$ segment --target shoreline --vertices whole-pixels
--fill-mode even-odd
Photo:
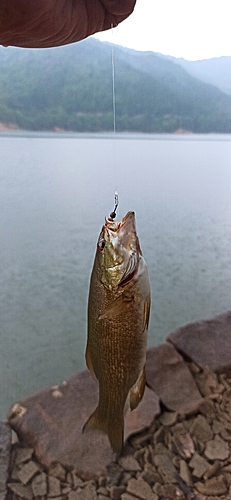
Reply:
[[[157,133],[127,132],[85,132],[63,131],[34,131],[10,128],[3,130],[0,129],[0,138],[5,138],[9,137],[14,138],[50,138],[65,139],[69,138],[82,139],[112,139],[116,140],[120,139],[133,140],[141,139],[146,140],[195,141],[231,141],[231,134],[229,133],[194,133],[188,132],[190,133]]]

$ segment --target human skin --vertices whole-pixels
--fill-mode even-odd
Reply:
[[[15,46],[29,48],[41,48],[54,47],[79,41],[97,32],[110,29],[112,25],[116,26],[131,14],[135,6],[136,0],[0,0],[0,44],[4,46]]]

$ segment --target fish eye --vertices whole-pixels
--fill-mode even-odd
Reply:
[[[106,244],[105,240],[104,239],[100,239],[98,243],[98,250],[102,252],[103,251]]]

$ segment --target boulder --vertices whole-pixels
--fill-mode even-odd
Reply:
[[[212,371],[220,373],[220,372],[231,371],[231,344],[230,340],[231,336],[231,310],[226,313],[218,316],[212,319],[191,323],[176,330],[167,337],[167,341],[174,345],[176,349],[189,359],[195,362],[203,369],[209,367]]]
[[[49,468],[54,463],[58,462],[67,467],[74,467],[84,477],[90,477],[89,473],[95,475],[104,471],[106,466],[113,460],[114,456],[107,436],[102,433],[94,432],[81,433],[84,424],[97,405],[98,399],[98,384],[86,370],[65,381],[59,386],[54,386],[14,404],[11,408],[8,415],[9,423],[17,434],[21,442],[34,449],[36,458],[44,467]],[[146,387],[143,399],[135,411],[127,410],[125,417],[125,439],[132,434],[139,432],[150,425],[156,415],[160,413],[158,397],[152,390]]]
[[[180,354],[175,349],[172,344],[166,342],[156,347],[149,349],[147,353],[146,373],[148,386],[152,388],[158,395],[163,404],[170,410],[185,414],[189,413],[196,410],[201,402],[202,398],[198,390],[195,382],[188,368]]]

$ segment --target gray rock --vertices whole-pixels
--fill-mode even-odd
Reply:
[[[153,469],[146,468],[140,475],[139,477],[145,481],[151,486],[152,486],[157,482],[161,483],[162,481],[160,474]]]
[[[197,453],[195,453],[191,460],[190,459],[189,466],[193,469],[193,473],[194,477],[199,478],[203,477],[204,473],[209,469],[210,465],[204,458]]]
[[[151,488],[146,482],[141,479],[136,479],[132,478],[128,483],[127,488],[127,493],[131,494],[141,499],[142,500],[154,500],[154,493],[153,493]]]
[[[97,495],[95,486],[93,484],[89,483],[83,489],[79,489],[75,491],[69,493],[68,498],[68,500],[97,500]]]
[[[66,496],[61,495],[60,496],[52,497],[52,500],[66,500],[65,497]],[[50,498],[49,496],[48,498]]]
[[[68,500],[79,500],[79,494],[81,491],[79,488],[78,489],[73,491],[69,492],[68,496]]]
[[[183,460],[180,460],[180,476],[183,480],[188,486],[193,486],[193,482],[191,473],[188,466],[187,462]]]
[[[162,484],[158,482],[157,481],[153,487],[153,492],[158,495],[158,499],[159,497],[159,491],[162,485]]]
[[[71,492],[71,488],[70,486],[66,484],[63,484],[61,485],[62,495],[66,495]]]
[[[28,447],[24,448],[20,447],[21,448],[16,448],[15,461],[16,464],[18,465],[28,462],[32,457],[33,453],[33,449]]]
[[[30,485],[25,485],[18,483],[8,483],[8,486],[9,490],[19,497],[20,497],[20,499],[28,500],[32,500],[33,496],[33,494],[32,489]]]
[[[48,476],[48,496],[50,497],[54,497],[61,496],[61,488],[60,481],[56,478],[52,476]]]
[[[154,463],[156,466],[159,473],[163,479],[165,483],[175,483],[176,481],[175,477],[176,471],[175,467],[174,466],[170,457],[166,455],[162,455],[155,454],[154,457]]]
[[[62,482],[65,482],[66,478],[66,471],[64,467],[59,463],[53,466],[49,469],[49,475],[53,476],[57,478]]]
[[[199,374],[196,378],[197,384],[202,395],[206,397],[212,395],[210,394],[218,393],[220,392],[221,386],[218,382],[217,375],[213,372],[207,367],[203,370],[203,372]],[[222,388],[224,389],[223,385]]]
[[[128,482],[131,478],[132,477],[131,473],[127,472],[126,471],[123,475],[121,482],[122,483],[118,483],[118,485],[120,484],[126,486],[127,486]]]
[[[62,495],[60,496],[52,497],[52,500],[66,500],[66,497]],[[48,498],[50,498],[49,496]]]
[[[222,422],[215,420],[214,419],[212,426],[213,435],[214,434],[219,434],[225,430],[225,428]]]
[[[106,487],[107,481],[107,480],[105,475],[102,475],[98,477],[97,480],[99,487]]]
[[[221,431],[220,434],[220,435],[225,441],[230,442],[231,442],[231,438],[230,431],[228,431],[225,429]]]
[[[231,474],[226,472],[226,473],[223,474],[223,478],[224,478],[227,485],[231,485]]]
[[[217,471],[221,468],[221,464],[219,460],[215,460],[215,461],[209,468],[204,475],[204,478],[205,480],[209,479],[215,475]]]
[[[19,480],[25,485],[29,483],[29,482],[36,473],[40,471],[40,470],[36,463],[32,461],[27,462],[29,463],[24,464],[22,468],[19,469],[17,475]]]
[[[165,411],[159,416],[159,420],[162,425],[166,426],[170,426],[174,424],[176,422],[177,418],[177,412],[169,412]]]
[[[131,440],[132,446],[139,449],[143,447],[148,442],[152,439],[153,434],[149,432],[142,433],[132,437]]]
[[[121,495],[121,500],[135,500],[137,499],[137,495],[135,498],[135,496],[130,494],[126,492]]]
[[[207,442],[206,445],[204,453],[206,457],[210,460],[216,460],[216,459],[220,460],[224,460],[228,458],[230,453],[229,451],[229,447],[228,443],[221,438],[217,434],[214,439]]]
[[[223,467],[222,467],[221,471],[223,475],[223,472],[227,472],[231,473],[231,464],[230,464],[228,465],[227,465]],[[221,467],[221,464],[219,461],[220,465]]]
[[[6,495],[6,485],[8,477],[8,472],[10,460],[11,440],[11,432],[10,428],[7,424],[3,423],[0,422],[0,500],[4,500]]]
[[[147,384],[157,393],[161,400],[169,410],[187,414],[197,409],[202,400],[201,396],[198,390],[195,382],[190,372],[183,359],[180,355],[170,343],[164,343],[157,347],[152,348],[147,351],[147,361],[146,366]]]
[[[158,443],[154,448],[152,451],[152,455],[154,459],[154,464],[155,462],[155,456],[158,455],[165,455],[169,457],[172,461],[173,456],[171,450],[165,446],[164,445],[163,443]]]
[[[219,495],[223,495],[227,493],[227,487],[224,479],[223,476],[218,476],[207,480],[202,483],[202,482],[195,483],[195,486],[199,492],[205,495],[214,495],[212,496]]]
[[[125,492],[126,488],[126,487],[122,485],[120,486],[114,486],[110,488],[110,498],[113,500],[120,500],[121,496],[121,494]]]
[[[47,495],[47,477],[45,473],[43,472],[42,472],[37,475],[36,475],[32,481],[31,487],[32,487],[33,496],[38,497],[43,497]]]
[[[166,338],[170,342],[181,352],[196,363],[202,368],[208,367],[215,372],[221,372],[229,370],[231,367],[231,344],[230,340],[231,326],[231,312],[229,311],[210,320],[205,320],[189,324],[178,329]]]
[[[154,433],[153,438],[153,442],[156,447],[159,443],[161,444],[165,443],[166,433],[166,428],[161,426],[160,426],[158,430],[155,432]]]
[[[207,421],[203,415],[198,415],[194,420],[194,421],[190,429],[190,433],[195,437],[201,441],[205,442],[212,439],[213,435],[213,433]]]
[[[205,415],[207,419],[213,421],[213,420],[215,417],[215,410],[214,403],[208,398],[204,398],[201,403],[199,407],[199,412],[204,415]]]
[[[67,481],[74,490],[78,488],[79,487],[83,486],[83,480],[76,475],[73,471],[72,471],[67,474]]]
[[[20,469],[15,463],[13,469],[11,472],[11,477],[10,479],[14,481],[18,481],[19,482],[20,480],[18,476],[19,471],[20,473]]]
[[[165,485],[160,485],[158,488],[158,495],[163,499],[169,499],[174,500],[179,497],[179,489],[173,484],[163,484]]]
[[[181,422],[177,422],[171,429],[171,433],[172,432],[174,436],[179,437],[180,435],[184,435],[186,434],[188,430],[185,424],[187,423],[184,421]]]
[[[109,496],[109,493],[107,488],[105,487],[99,487],[97,490],[97,492],[98,496],[99,494],[105,496]]]
[[[129,456],[122,457],[119,461],[119,463],[124,470],[127,471],[135,471],[133,472],[141,471],[141,468],[138,462],[132,455],[127,455]]]

